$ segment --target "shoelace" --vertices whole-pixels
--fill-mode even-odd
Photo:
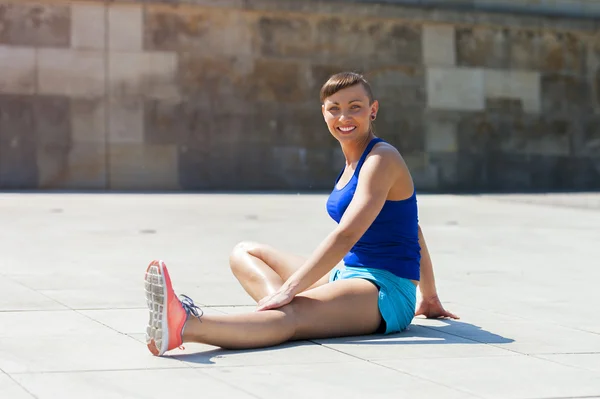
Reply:
[[[188,315],[191,314],[197,318],[201,321],[200,319],[203,314],[203,312],[194,302],[191,298],[183,294],[180,294],[180,301],[184,309]]]
[[[179,296],[183,308],[188,316],[191,314],[195,317],[201,322],[201,316],[203,315],[203,311],[197,306],[191,298],[181,293]],[[178,349],[185,350],[185,347],[181,344]],[[183,335],[183,329],[182,332]]]

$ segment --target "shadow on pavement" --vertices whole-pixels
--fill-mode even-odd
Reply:
[[[488,344],[506,344],[514,342],[513,339],[504,337],[485,330],[478,326],[464,322],[444,319],[435,321],[447,324],[443,326],[427,326],[411,324],[407,330],[399,333],[386,335],[371,335],[290,342],[272,347],[246,350],[228,350],[218,348],[191,354],[173,355],[168,357],[181,361],[199,364],[215,364],[213,359],[244,354],[261,353],[279,351],[284,351],[289,348],[316,344],[325,346],[336,345],[336,350],[343,350],[339,345],[374,345],[378,346],[389,345],[417,345]]]

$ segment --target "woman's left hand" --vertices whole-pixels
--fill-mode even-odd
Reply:
[[[423,298],[418,308],[415,313],[415,316],[423,315],[427,318],[444,318],[459,319],[458,316],[446,310],[445,310],[438,297],[437,295],[427,298]]]
[[[282,286],[279,290],[265,297],[259,301],[256,311],[261,311],[275,309],[279,308],[290,303],[293,299],[295,295],[293,294],[291,289]]]

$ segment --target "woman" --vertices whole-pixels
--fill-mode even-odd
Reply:
[[[231,253],[230,264],[233,272],[244,288],[259,305],[254,313],[229,315],[204,315],[188,296],[182,295],[180,299],[175,295],[166,266],[162,261],[153,261],[147,268],[145,280],[150,319],[147,331],[147,346],[154,355],[160,356],[186,342],[198,342],[231,349],[266,347],[292,340],[310,339],[379,333],[388,334],[405,330],[415,315],[458,318],[443,308],[437,296],[431,261],[418,221],[416,194],[408,168],[395,148],[374,135],[372,127],[380,104],[374,99],[368,82],[359,74],[346,72],[334,75],[323,86],[321,92],[322,112],[330,133],[338,140],[346,159],[346,163],[327,202],[328,214],[338,223],[336,228],[325,238],[307,260],[281,252],[268,246],[249,242],[238,244]],[[415,313],[417,285],[424,299]],[[343,260],[345,267],[335,267]]]

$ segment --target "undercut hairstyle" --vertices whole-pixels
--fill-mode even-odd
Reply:
[[[321,103],[324,103],[325,99],[343,89],[360,84],[363,86],[369,99],[369,104],[373,103],[374,99],[371,87],[370,85],[363,75],[353,72],[342,72],[333,75],[328,79],[322,87],[320,93],[320,99]]]

